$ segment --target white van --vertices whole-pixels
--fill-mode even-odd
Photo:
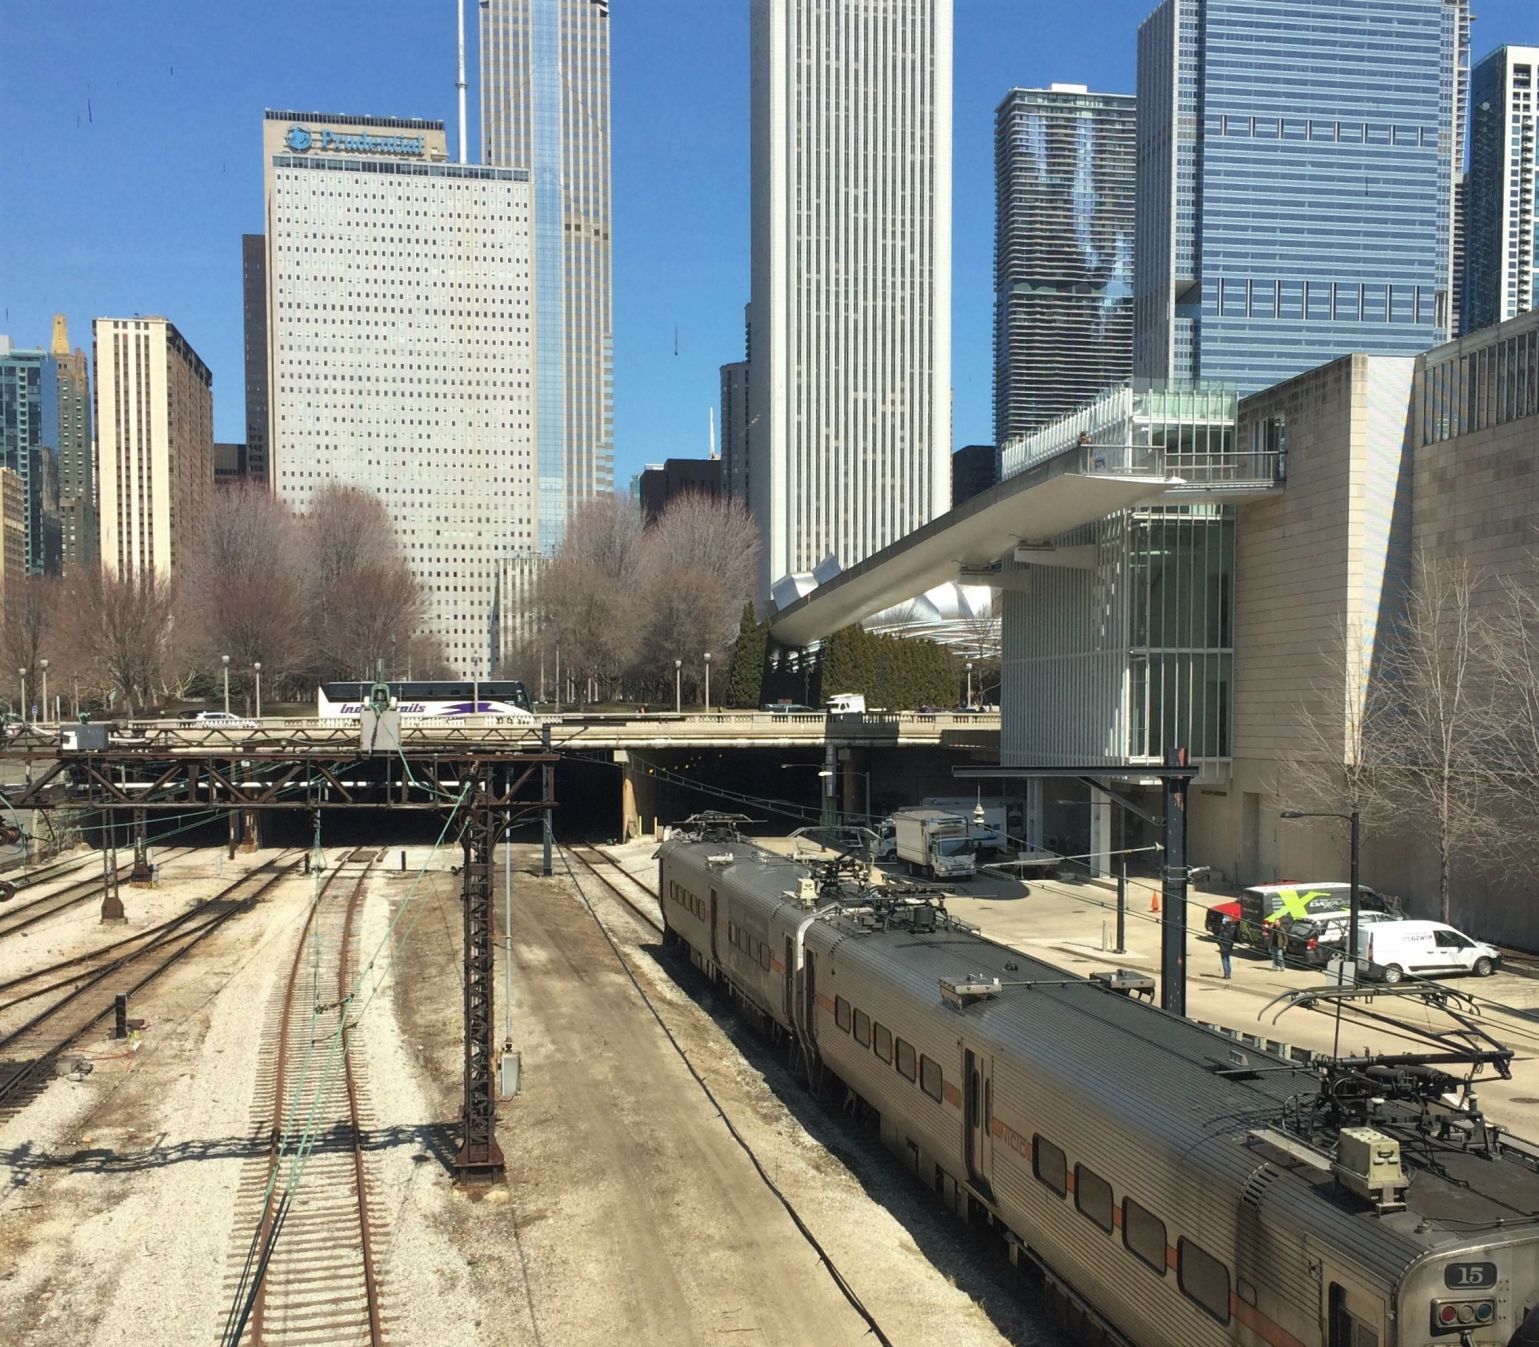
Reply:
[[[1495,946],[1474,940],[1453,928],[1439,922],[1420,920],[1380,922],[1367,927],[1359,935],[1365,963],[1364,976],[1393,985],[1408,974],[1427,976],[1448,973],[1473,973],[1478,976],[1489,976],[1501,963],[1501,952]]]

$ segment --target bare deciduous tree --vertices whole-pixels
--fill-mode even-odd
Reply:
[[[222,655],[231,657],[232,673],[244,674],[259,660],[275,679],[294,672],[306,658],[308,642],[305,619],[303,558],[299,525],[287,508],[266,490],[244,484],[218,491],[198,544],[193,550],[181,585],[189,655],[199,668],[216,668]]]
[[[692,494],[674,500],[644,537],[638,588],[644,597],[646,622],[638,657],[637,672],[642,681],[659,690],[672,689],[675,659],[684,660],[686,678],[693,686],[703,671],[703,653],[709,651],[718,659],[728,651],[735,639],[744,602],[753,594],[757,570],[758,535],[743,505]]]
[[[316,493],[303,523],[303,554],[307,582],[306,601],[313,671],[321,679],[371,676],[377,658],[391,659],[392,651],[403,651],[422,626],[426,609],[424,590],[409,570],[385,507],[375,496],[354,487],[331,483]]]
[[[131,713],[139,712],[163,696],[174,659],[176,588],[152,571],[123,577],[109,576],[98,568],[78,568],[68,576],[62,606],[70,618],[67,634],[61,626],[60,640],[67,665],[78,672],[84,685],[105,700],[121,695]]]
[[[1508,860],[1530,866],[1534,848],[1539,842],[1539,811],[1534,806],[1539,797],[1539,557],[1532,559],[1527,575],[1503,577],[1498,599],[1487,609],[1494,716],[1497,735],[1494,750],[1498,780],[1506,799],[1503,811]]]
[[[575,674],[582,682],[597,682],[613,691],[634,660],[643,622],[644,601],[636,582],[641,559],[642,525],[634,505],[618,497],[606,496],[587,501],[570,519],[561,546],[542,571],[538,586],[538,637],[532,654],[535,661],[542,646],[553,671],[558,650],[563,673]]]
[[[28,575],[21,578],[8,595],[0,631],[0,657],[5,660],[6,682],[19,677],[19,670],[26,667],[33,676],[37,674],[40,658],[50,655],[53,642],[53,624],[58,614],[60,583],[55,577]],[[27,709],[17,706],[18,713],[26,713]]]
[[[1497,768],[1498,746],[1490,663],[1490,631],[1476,600],[1486,576],[1465,559],[1449,560],[1423,555],[1416,557],[1415,578],[1404,617],[1387,641],[1383,666],[1385,713],[1377,773],[1397,799],[1400,816],[1431,842],[1438,857],[1439,910],[1443,921],[1451,917],[1451,877],[1457,861],[1488,868],[1506,844],[1499,818],[1502,790]]]

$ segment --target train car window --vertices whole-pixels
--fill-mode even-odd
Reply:
[[[864,1047],[869,1047],[871,1042],[871,1022],[868,1016],[857,1008],[853,1013],[853,1034],[858,1043]]]
[[[1080,1212],[1109,1234],[1114,1229],[1113,1210],[1113,1197],[1111,1185],[1084,1165],[1075,1165],[1075,1205]]]
[[[1033,1137],[1033,1170],[1037,1178],[1061,1197],[1067,1193],[1067,1166],[1065,1152],[1038,1134]]]
[[[837,1026],[848,1033],[851,1025],[851,1005],[842,997],[835,996],[835,1017]]]
[[[920,1082],[922,1090],[937,1103],[943,1099],[943,1074],[940,1065],[922,1054],[920,1060]]]
[[[916,1059],[915,1048],[900,1038],[896,1038],[895,1042],[896,1050],[896,1067],[899,1073],[911,1082],[916,1079]]]
[[[885,1063],[891,1063],[892,1057],[892,1036],[889,1030],[879,1022],[874,1022],[872,1030],[872,1039],[873,1051],[878,1058]]]
[[[738,945],[738,929],[735,922],[728,922],[728,940],[731,945],[735,947]]]
[[[1160,1275],[1165,1276],[1167,1265],[1167,1236],[1163,1222],[1130,1199],[1125,1198],[1122,1205],[1123,1215],[1123,1240],[1126,1248]]]
[[[1178,1242],[1178,1280],[1183,1293],[1191,1300],[1220,1323],[1227,1324],[1230,1318],[1230,1281],[1227,1267],[1190,1240],[1183,1237]]]
[[[769,970],[771,961],[769,947],[761,942],[759,945],[759,952],[758,961],[762,970]]]

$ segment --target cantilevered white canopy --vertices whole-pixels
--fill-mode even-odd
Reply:
[[[964,578],[964,572],[983,570],[1019,547],[1046,546],[1062,533],[1140,503],[1182,484],[1181,479],[1154,475],[1036,471],[1009,478],[822,584],[775,615],[769,624],[772,637],[783,645],[804,646],[854,622],[946,583]]]

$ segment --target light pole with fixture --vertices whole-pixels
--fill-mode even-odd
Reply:
[[[1322,811],[1302,811],[1289,809],[1281,811],[1281,818],[1291,820],[1310,818],[1330,818],[1348,822],[1350,830],[1350,874],[1348,955],[1352,962],[1354,982],[1356,978],[1359,944],[1360,892],[1360,813],[1355,808],[1349,813]]]
[[[226,654],[221,656],[223,668],[224,711],[227,716],[230,712],[229,675],[230,656]]]
[[[710,715],[710,685],[711,653],[708,651],[703,654],[705,671],[705,690],[704,694],[705,714]]]
[[[256,661],[253,666],[255,674],[255,715],[259,721],[262,717],[261,694],[261,677],[262,665],[260,661]]]
[[[49,664],[48,658],[41,658],[38,663],[41,672],[42,692],[42,711],[44,723],[48,723],[50,719],[50,711],[48,697],[47,673]]]
[[[965,665],[966,675],[966,705],[968,709],[971,709],[973,702],[973,691],[972,678],[974,666],[972,661],[967,661]]]
[[[676,715],[681,714],[682,705],[681,700],[681,678],[682,660],[677,657],[674,661],[675,666],[676,686],[676,705],[675,707]]]
[[[24,725],[28,722],[29,705],[27,695],[27,687],[26,680],[28,671],[26,667],[21,667],[19,671],[21,691],[21,718]]]

